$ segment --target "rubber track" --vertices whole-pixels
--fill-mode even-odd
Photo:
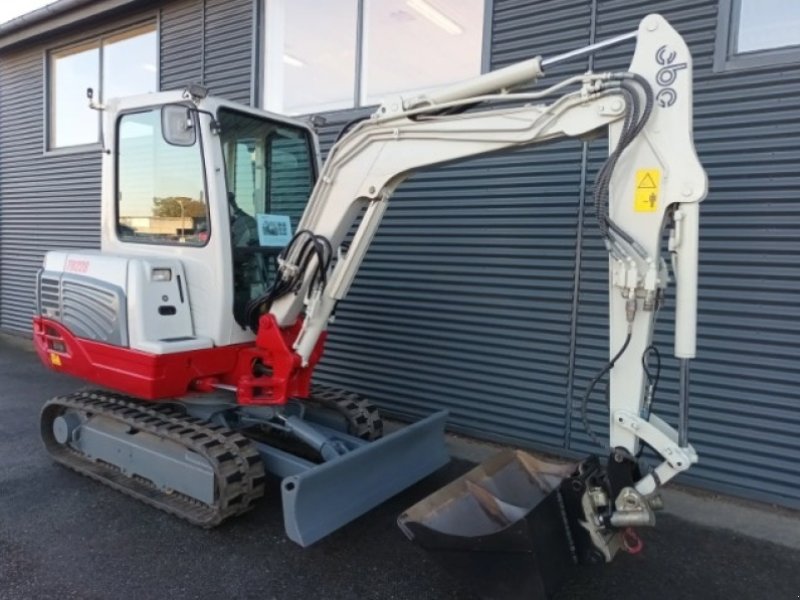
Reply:
[[[349,423],[350,435],[369,441],[377,440],[383,436],[383,422],[377,407],[368,400],[359,394],[342,389],[319,384],[312,384],[309,400],[320,404],[336,411],[343,415]]]
[[[264,493],[265,473],[263,464],[257,451],[244,436],[225,427],[187,416],[168,406],[142,402],[126,396],[104,391],[81,391],[70,395],[55,397],[45,403],[41,415],[41,434],[47,450],[55,461],[153,507],[205,528],[214,527],[226,519],[247,512]],[[163,491],[144,479],[128,476],[112,465],[91,460],[75,449],[58,443],[53,436],[53,421],[69,409],[82,413],[101,416],[115,420],[133,428],[177,443],[203,457],[213,468],[217,488],[214,505],[209,505],[179,493]]]

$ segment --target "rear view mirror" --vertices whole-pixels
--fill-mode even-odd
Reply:
[[[196,131],[194,114],[191,109],[183,105],[176,104],[162,106],[161,117],[162,134],[165,141],[171,145],[182,146],[191,146],[195,144],[196,140]]]

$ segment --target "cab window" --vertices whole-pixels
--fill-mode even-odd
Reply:
[[[195,245],[203,245],[208,237],[208,211],[199,136],[191,138],[191,143],[173,144],[166,141],[162,133],[162,110],[154,109],[145,111],[125,114],[119,118],[117,133],[117,233],[122,241]]]

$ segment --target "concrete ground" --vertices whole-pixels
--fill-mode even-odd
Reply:
[[[438,569],[432,558],[405,540],[394,521],[401,511],[466,470],[468,463],[459,460],[307,550],[284,539],[277,483],[254,512],[211,531],[203,531],[142,505],[50,462],[39,441],[38,412],[44,399],[79,387],[82,383],[45,371],[31,352],[0,343],[0,599],[95,599],[116,598],[157,599],[252,598],[262,600],[293,598],[357,599],[471,599],[474,595]],[[762,516],[768,522],[772,512],[718,500],[688,500],[684,495],[677,499],[690,507],[700,506],[693,523],[669,514],[660,515],[659,526],[645,535],[645,549],[640,555],[621,555],[610,565],[580,569],[559,594],[558,599],[626,599],[647,600],[696,598],[753,599],[800,599],[800,550],[701,524],[704,515],[734,513],[743,525],[767,538],[757,522]],[[800,532],[800,515],[785,513],[777,516],[779,527],[792,529],[787,544]]]

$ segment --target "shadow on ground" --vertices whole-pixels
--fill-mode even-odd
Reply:
[[[38,411],[46,398],[78,388],[82,383],[44,371],[32,353],[0,345],[0,597],[4,600],[36,598],[237,599],[472,599],[472,594],[439,570],[430,557],[406,541],[394,523],[398,513],[466,470],[467,463],[454,463],[312,547],[303,550],[284,538],[277,482],[253,513],[206,532],[142,505],[51,463],[39,442]],[[638,556],[623,555],[606,567],[582,568],[557,596],[561,599],[669,600],[690,598],[721,599],[797,599],[800,595],[800,552],[719,530],[703,528],[664,514],[655,530],[647,532],[645,550]]]

